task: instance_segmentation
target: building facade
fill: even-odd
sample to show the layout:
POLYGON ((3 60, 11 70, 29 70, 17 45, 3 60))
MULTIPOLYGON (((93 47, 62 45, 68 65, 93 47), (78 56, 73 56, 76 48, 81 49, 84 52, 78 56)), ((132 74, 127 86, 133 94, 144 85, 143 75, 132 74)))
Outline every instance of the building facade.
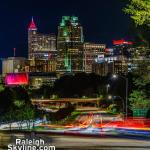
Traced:
POLYGON ((30 64, 29 67, 29 71, 27 72, 46 72, 44 73, 49 72, 55 72, 56 70, 56 60, 47 60, 41 59, 37 59, 35 60, 28 60, 29 64, 30 64))
POLYGON ((44 34, 38 33, 38 31, 33 19, 32 17, 32 20, 30 24, 29 23, 28 32, 28 52, 29 68, 29 72, 51 72, 56 71, 56 59, 57 55, 56 44, 56 36, 53 34, 44 34))
POLYGON ((33 89, 37 89, 44 85, 54 86, 53 85, 55 81, 56 81, 57 77, 55 73, 49 73, 41 72, 39 73, 35 72, 37 73, 32 72, 34 73, 29 73, 30 79, 29 83, 30 81, 30 87, 35 88, 33 89))
POLYGON ((101 76, 107 76, 109 74, 113 74, 114 72, 114 66, 113 62, 108 62, 110 63, 106 62, 103 62, 99 63, 93 63, 92 66, 92 72, 101 76))
POLYGON ((127 74, 129 71, 128 65, 128 61, 126 60, 121 60, 105 61, 108 59, 104 58, 107 59, 102 62, 98 62, 93 64, 92 67, 92 72, 97 74, 101 76, 107 76, 109 74, 116 74, 123 75, 127 75, 127 74))
POLYGON ((26 58, 20 57, 9 57, 7 58, 2 60, 2 75, 4 78, 6 74, 11 73, 21 73, 28 72, 26 65, 27 66, 28 66, 28 62, 26 58))
POLYGON ((101 44, 89 43, 84 43, 84 51, 83 55, 84 53, 83 57, 84 55, 83 60, 83 67, 85 72, 87 73, 91 73, 92 71, 92 65, 95 61, 97 59, 100 57, 103 57, 104 59, 105 52, 105 48, 106 48, 105 44, 101 44))
POLYGON ((29 23, 28 32, 28 59, 48 59, 46 60, 56 58, 57 53, 56 48, 56 36, 53 34, 44 34, 38 33, 38 31, 33 19, 32 17, 32 20, 30 24, 29 23))
POLYGON ((83 44, 84 40, 83 35, 83 29, 79 22, 78 17, 72 16, 73 17, 67 16, 63 16, 59 26, 58 27, 57 46, 58 53, 57 60, 57 71, 62 72, 78 72, 83 71, 83 44))

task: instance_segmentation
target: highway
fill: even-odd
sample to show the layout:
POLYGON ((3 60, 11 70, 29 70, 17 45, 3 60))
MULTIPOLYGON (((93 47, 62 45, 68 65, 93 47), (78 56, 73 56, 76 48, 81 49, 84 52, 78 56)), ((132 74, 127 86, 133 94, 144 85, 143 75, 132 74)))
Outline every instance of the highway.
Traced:
POLYGON ((139 140, 128 139, 114 138, 103 138, 85 137, 80 137, 62 136, 58 136, 60 137, 55 137, 56 140, 52 143, 57 147, 55 148, 70 150, 105 150, 137 150, 146 150, 150 149, 150 143, 149 141, 139 140))
POLYGON ((51 146, 56 146, 56 150, 150 150, 150 140, 146 139, 138 139, 122 138, 104 137, 99 137, 73 136, 56 135, 42 134, 37 134, 33 137, 29 134, 20 133, 20 134, 14 133, 16 134, 7 134, 1 133, 0 136, 0 150, 6 150, 7 148, 8 143, 14 143, 15 138, 37 138, 41 138, 46 141, 47 144, 51 146))

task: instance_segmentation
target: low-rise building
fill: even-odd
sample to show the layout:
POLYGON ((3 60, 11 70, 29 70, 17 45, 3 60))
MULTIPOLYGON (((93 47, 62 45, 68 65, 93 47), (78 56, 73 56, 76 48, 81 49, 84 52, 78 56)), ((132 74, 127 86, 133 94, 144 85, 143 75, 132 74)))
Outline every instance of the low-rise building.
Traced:
POLYGON ((29 73, 29 78, 30 76, 29 83, 31 88, 35 88, 35 89, 39 88, 43 85, 46 85, 53 86, 53 85, 57 78, 56 73, 50 72, 52 73, 45 73, 41 72, 37 73, 38 72, 31 72, 33 73, 29 73))
POLYGON ((7 58, 2 60, 2 75, 4 78, 6 74, 11 73, 22 73, 27 72, 26 67, 28 63, 27 59, 23 57, 9 57, 7 58))
POLYGON ((109 74, 115 74, 126 75, 128 72, 128 61, 126 60, 121 60, 123 61, 119 60, 116 60, 112 61, 105 61, 98 63, 94 63, 92 66, 92 72, 97 74, 101 76, 107 76, 109 74))

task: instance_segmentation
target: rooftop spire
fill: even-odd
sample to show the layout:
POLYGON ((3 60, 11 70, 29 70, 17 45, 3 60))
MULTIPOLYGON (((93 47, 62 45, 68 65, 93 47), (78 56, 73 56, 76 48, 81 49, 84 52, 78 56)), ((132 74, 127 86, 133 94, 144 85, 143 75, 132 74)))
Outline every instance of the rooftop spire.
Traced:
POLYGON ((29 25, 28 30, 36 30, 37 28, 34 21, 33 16, 32 19, 29 25))

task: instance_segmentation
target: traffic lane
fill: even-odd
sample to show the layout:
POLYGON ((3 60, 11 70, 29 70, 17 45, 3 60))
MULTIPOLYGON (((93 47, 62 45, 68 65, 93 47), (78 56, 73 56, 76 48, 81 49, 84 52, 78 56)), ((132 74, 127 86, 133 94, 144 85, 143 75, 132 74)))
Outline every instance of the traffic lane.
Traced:
MULTIPOLYGON (((141 150, 149 150, 150 148, 150 140, 146 140, 140 139, 142 140, 124 138, 120 138, 104 137, 89 137, 83 136, 85 137, 79 136, 56 135, 40 134, 36 134, 34 138, 40 138, 45 140, 48 145, 56 146, 56 150, 63 150, 61 149, 70 150, 95 150, 99 149, 108 150, 132 150, 130 149, 136 150, 134 149, 141 150)), ((20 134, 15 134, 14 136, 17 138, 31 138, 30 135, 20 134)), ((7 145, 9 140, 7 141, 6 139, 7 143, 5 146, 7 145)))
POLYGON ((116 149, 114 150, 121 149, 119 150, 128 149, 140 149, 144 150, 143 149, 147 150, 150 149, 150 141, 132 139, 110 138, 101 138, 87 137, 83 137, 65 136, 53 136, 54 140, 55 138, 54 142, 51 143, 56 146, 56 150, 58 148, 82 149, 103 149, 116 149))

